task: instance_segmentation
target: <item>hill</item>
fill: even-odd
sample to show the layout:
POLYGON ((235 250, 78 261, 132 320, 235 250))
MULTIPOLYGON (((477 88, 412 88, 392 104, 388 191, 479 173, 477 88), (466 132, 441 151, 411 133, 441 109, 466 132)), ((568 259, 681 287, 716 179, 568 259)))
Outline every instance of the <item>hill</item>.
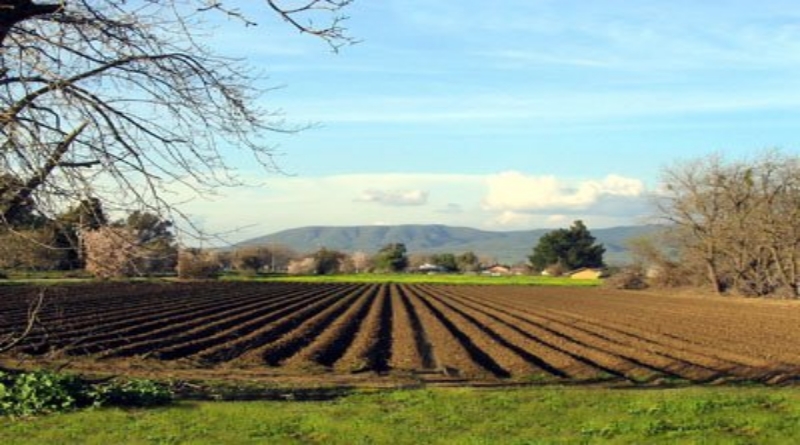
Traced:
MULTIPOLYGON (((440 253, 445 252, 458 253, 469 251, 495 258, 498 262, 513 263, 526 260, 541 236, 553 229, 540 229, 524 231, 487 231, 470 228, 439 225, 388 225, 386 226, 352 226, 346 227, 324 226, 315 226, 291 229, 251 239, 239 243, 234 247, 277 244, 288 246, 300 252, 313 252, 322 247, 349 252, 361 251, 373 253, 388 243, 404 243, 410 253, 440 253)), ((606 263, 617 264, 627 262, 629 258, 625 244, 628 239, 658 231, 661 226, 651 225, 628 226, 591 230, 592 234, 606 247, 606 263)))

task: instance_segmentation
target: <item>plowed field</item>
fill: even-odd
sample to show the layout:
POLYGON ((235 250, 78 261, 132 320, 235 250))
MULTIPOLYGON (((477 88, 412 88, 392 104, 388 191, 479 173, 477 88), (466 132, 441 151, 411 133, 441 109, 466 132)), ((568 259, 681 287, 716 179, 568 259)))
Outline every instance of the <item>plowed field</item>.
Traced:
MULTIPOLYGON (((76 285, 47 288, 37 327, 16 349, 0 358, 6 363, 23 359, 31 363, 66 363, 77 368, 114 372, 163 373, 173 376, 222 376, 241 378, 296 379, 325 382, 395 382, 408 380, 434 382, 613 382, 643 384, 678 381, 703 383, 748 380, 782 384, 800 379, 800 303, 714 298, 697 298, 574 288, 384 284, 214 283, 171 284, 134 284, 76 285)), ((20 331, 37 289, 17 286, 0 287, 0 338, 20 331)))

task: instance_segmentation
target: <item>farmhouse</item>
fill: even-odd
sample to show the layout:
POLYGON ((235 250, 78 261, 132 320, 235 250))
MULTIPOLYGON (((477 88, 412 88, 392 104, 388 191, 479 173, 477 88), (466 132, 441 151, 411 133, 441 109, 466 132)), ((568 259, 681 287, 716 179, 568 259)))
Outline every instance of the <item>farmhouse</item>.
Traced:
POLYGON ((503 265, 494 265, 483 269, 483 273, 488 275, 495 276, 510 275, 512 270, 508 267, 503 265))
POLYGON ((437 273, 446 272, 446 269, 440 266, 429 263, 426 263, 419 266, 416 270, 421 273, 437 273))
POLYGON ((581 268, 570 272, 567 275, 572 279, 597 279, 602 278, 606 276, 606 272, 604 269, 594 268, 581 268))

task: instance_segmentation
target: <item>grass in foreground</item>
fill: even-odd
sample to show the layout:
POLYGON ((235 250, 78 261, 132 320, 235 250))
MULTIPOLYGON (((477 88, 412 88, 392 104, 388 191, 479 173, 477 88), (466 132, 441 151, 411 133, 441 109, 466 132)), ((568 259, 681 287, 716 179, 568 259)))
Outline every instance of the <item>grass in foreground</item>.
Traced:
POLYGON ((600 285, 602 280, 576 280, 566 277, 526 276, 495 276, 473 275, 447 274, 347 274, 343 275, 291 276, 260 278, 251 278, 230 276, 223 279, 236 280, 253 280, 322 283, 338 283, 342 282, 351 283, 377 283, 436 284, 467 285, 512 285, 545 286, 591 287, 600 285))
POLYGON ((413 444, 494 444, 611 442, 616 443, 792 443, 800 434, 800 388, 692 388, 652 390, 622 390, 587 388, 538 387, 518 389, 435 389, 361 393, 326 402, 183 402, 174 407, 149 410, 105 409, 46 417, 24 421, 5 421, 0 426, 0 444, 73 443, 250 444, 271 443, 318 443, 347 444, 370 443, 413 444))

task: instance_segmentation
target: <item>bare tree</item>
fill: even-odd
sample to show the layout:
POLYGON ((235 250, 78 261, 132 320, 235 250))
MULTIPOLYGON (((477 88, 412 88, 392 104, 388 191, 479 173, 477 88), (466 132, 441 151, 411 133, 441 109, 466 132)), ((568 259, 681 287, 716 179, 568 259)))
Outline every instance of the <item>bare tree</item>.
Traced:
POLYGON ((197 248, 190 248, 179 251, 177 260, 176 271, 179 278, 193 280, 198 279, 203 280, 216 278, 219 274, 221 270, 219 259, 215 252, 210 251, 197 248))
POLYGON ((270 261, 274 255, 267 247, 261 246, 247 246, 235 250, 232 254, 232 265, 234 269, 252 274, 256 274, 264 268, 270 265, 270 261))
POLYGON ((772 150, 761 154, 752 159, 733 161, 715 155, 671 167, 664 171, 664 193, 660 196, 659 207, 661 216, 672 225, 674 238, 679 240, 684 262, 702 262, 706 280, 717 293, 731 290, 746 295, 758 296, 784 292, 797 297, 800 277, 800 158, 772 150))
MULTIPOLYGON (((52 0, 38 3, 31 0, 0 0, 0 174, 10 174, 15 180, 0 182, 0 225, 10 222, 33 202, 40 213, 53 216, 65 202, 76 202, 90 195, 99 197, 108 207, 139 208, 163 214, 174 208, 163 194, 169 184, 182 183, 200 193, 236 181, 221 154, 220 147, 237 147, 248 152, 267 168, 273 168, 271 145, 264 142, 270 132, 293 132, 300 128, 286 125, 280 116, 254 105, 261 92, 252 87, 256 76, 242 63, 219 56, 202 44, 201 34, 207 31, 204 22, 216 13, 240 19, 244 26, 255 24, 256 19, 231 8, 226 0, 52 0)), ((341 11, 353 0, 265 0, 264 12, 276 14, 290 26, 328 42, 334 50, 351 41, 342 25, 341 11)))
POLYGON ((722 171, 722 159, 715 155, 665 168, 662 173, 663 193, 659 198, 658 205, 659 215, 679 233, 679 237, 689 241, 684 246, 687 253, 693 255, 701 261, 705 270, 706 277, 715 292, 720 293, 726 291, 726 284, 720 266, 722 221, 725 215, 722 203, 727 184, 722 181, 725 177, 722 171))
MULTIPOLYGON (((0 229, 14 229, 14 223, 30 212, 52 219, 71 204, 98 197, 108 209, 144 210, 174 220, 169 214, 180 213, 164 195, 172 184, 182 184, 201 194, 222 185, 232 185, 237 182, 222 154, 222 147, 236 147, 250 154, 267 169, 273 169, 271 145, 266 141, 272 132, 293 132, 302 128, 285 124, 279 115, 255 105, 262 92, 253 87, 257 76, 241 62, 217 55, 202 43, 206 20, 215 14, 236 18, 245 26, 254 25, 257 18, 247 16, 229 6, 232 2, 225 0, 0 0, 0 229)), ((345 33, 341 11, 353 0, 265 0, 264 13, 275 14, 300 32, 323 38, 334 50, 353 41, 345 33)), ((13 345, 17 340, 0 340, 13 345)))
POLYGON ((363 251, 356 251, 351 255, 351 259, 353 267, 355 273, 361 273, 368 272, 373 267, 372 262, 372 257, 367 253, 363 251))

